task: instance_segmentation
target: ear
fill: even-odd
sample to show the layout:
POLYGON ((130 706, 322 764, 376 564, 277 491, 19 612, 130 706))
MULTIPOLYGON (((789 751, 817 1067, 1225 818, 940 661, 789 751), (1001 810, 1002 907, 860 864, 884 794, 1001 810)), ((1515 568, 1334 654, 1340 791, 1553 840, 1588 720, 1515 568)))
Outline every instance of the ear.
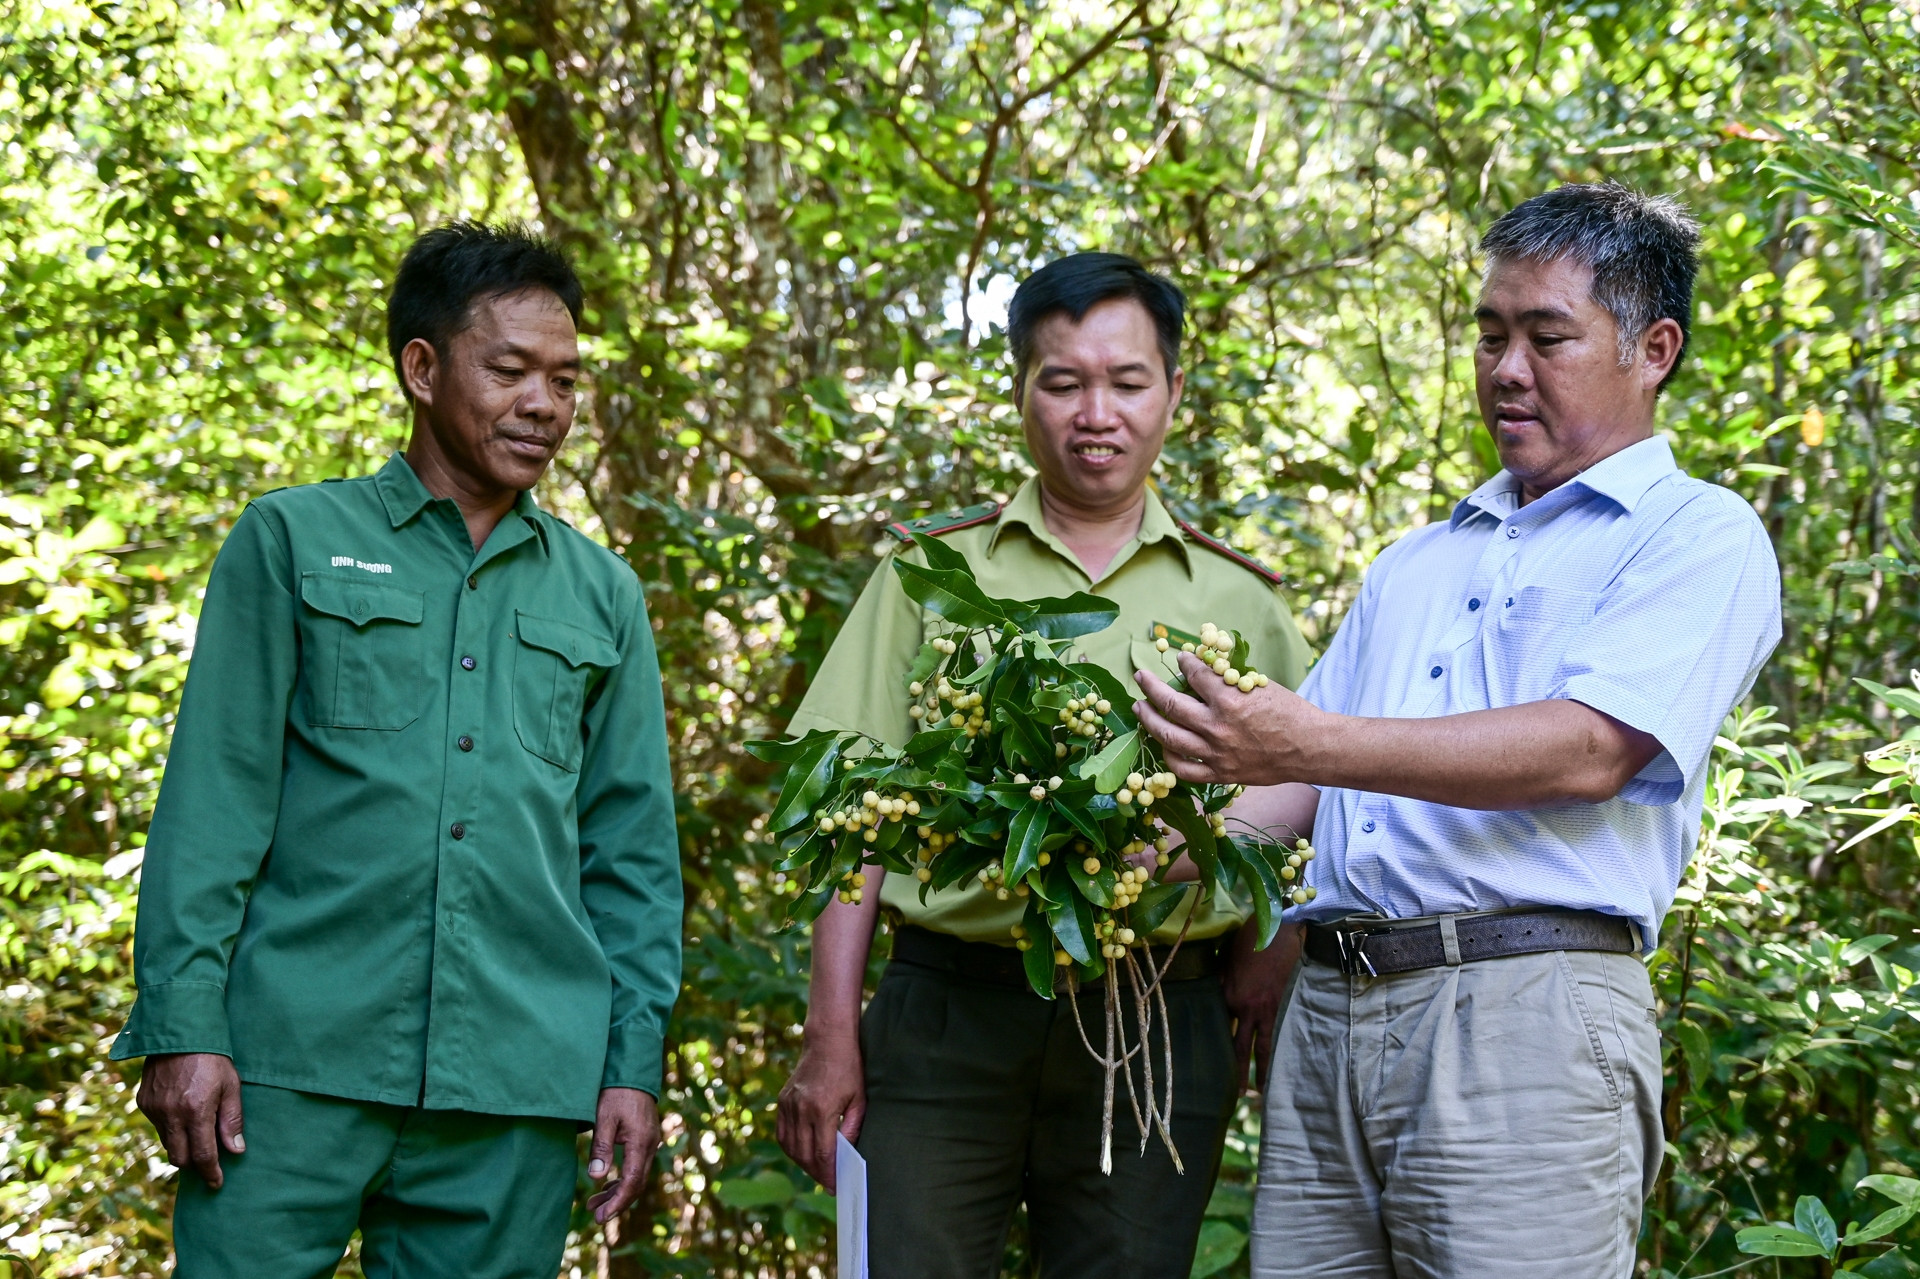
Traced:
POLYGON ((1170 383, 1170 391, 1169 412, 1170 416, 1178 410, 1183 397, 1185 381, 1184 368, 1175 367, 1170 383))
POLYGON ((1652 391, 1658 388, 1675 366, 1683 345, 1683 337, 1679 324, 1673 318, 1663 317, 1652 323, 1641 337, 1641 379, 1645 390, 1652 391))
POLYGON ((415 404, 430 406, 433 401, 433 394, 438 372, 439 356, 432 344, 424 339, 415 337, 404 347, 400 356, 400 370, 403 383, 415 404))

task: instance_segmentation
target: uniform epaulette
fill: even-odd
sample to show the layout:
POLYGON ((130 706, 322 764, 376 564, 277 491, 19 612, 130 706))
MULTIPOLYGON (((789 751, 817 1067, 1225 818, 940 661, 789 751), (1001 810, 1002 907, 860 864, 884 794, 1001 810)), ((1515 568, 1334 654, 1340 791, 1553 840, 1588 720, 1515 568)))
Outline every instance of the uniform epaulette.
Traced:
POLYGON ((942 515, 917 517, 909 521, 894 522, 887 525, 887 531, 904 543, 911 543, 914 534, 938 536, 990 521, 1000 514, 1003 505, 997 502, 986 502, 967 507, 955 512, 942 515))
POLYGON ((1283 585, 1285 580, 1283 576, 1232 547, 1206 534, 1189 522, 1176 518, 1175 522, 1181 530, 1198 542, 1219 554, 1229 559, 1273 585, 1283 585))

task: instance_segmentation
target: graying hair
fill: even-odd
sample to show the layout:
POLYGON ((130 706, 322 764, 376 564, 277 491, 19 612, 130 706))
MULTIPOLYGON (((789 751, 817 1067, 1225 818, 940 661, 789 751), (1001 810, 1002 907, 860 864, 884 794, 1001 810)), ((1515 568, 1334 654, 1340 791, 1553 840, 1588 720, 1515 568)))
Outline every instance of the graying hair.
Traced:
POLYGON ((1664 390, 1685 354, 1690 337, 1693 286, 1698 264, 1699 225, 1680 202, 1669 196, 1649 196, 1615 182, 1596 184, 1568 184, 1526 200, 1498 219, 1480 241, 1490 270, 1503 261, 1551 262, 1567 258, 1592 269, 1591 298, 1616 320, 1621 366, 1630 364, 1643 333, 1662 317, 1674 319, 1682 332, 1682 349, 1660 390, 1664 390))

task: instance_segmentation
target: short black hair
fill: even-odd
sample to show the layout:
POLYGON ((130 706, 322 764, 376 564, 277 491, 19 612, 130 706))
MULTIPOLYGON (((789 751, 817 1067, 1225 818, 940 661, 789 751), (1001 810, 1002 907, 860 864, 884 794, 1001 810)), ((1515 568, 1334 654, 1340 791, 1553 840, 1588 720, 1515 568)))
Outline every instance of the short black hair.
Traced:
POLYGON ((566 255, 556 244, 518 221, 493 224, 462 220, 440 226, 421 235, 406 252, 391 289, 387 315, 387 345, 404 394, 411 400, 400 365, 401 352, 415 339, 426 339, 444 358, 449 340, 468 326, 474 301, 509 295, 536 288, 551 292, 564 304, 577 328, 584 306, 584 289, 566 255))
POLYGON ((1699 227, 1682 204, 1671 197, 1647 195, 1615 182, 1567 185, 1528 199, 1499 218, 1481 239, 1489 267, 1506 260, 1548 262, 1564 258, 1587 265, 1592 271, 1591 297, 1617 321, 1622 365, 1630 362, 1641 336, 1656 319, 1673 318, 1682 333, 1682 348, 1660 390, 1664 390, 1686 353, 1690 334, 1699 227))
POLYGON ((1077 324, 1096 304, 1118 298, 1130 298, 1142 304, 1154 323, 1166 376, 1170 382, 1178 366, 1184 321, 1185 299, 1182 291, 1167 278, 1151 271, 1131 256, 1107 252, 1080 252, 1055 260, 1033 273, 1019 285, 1008 308, 1007 338, 1016 367, 1015 386, 1020 388, 1032 356, 1034 332, 1041 319, 1063 311, 1077 324))

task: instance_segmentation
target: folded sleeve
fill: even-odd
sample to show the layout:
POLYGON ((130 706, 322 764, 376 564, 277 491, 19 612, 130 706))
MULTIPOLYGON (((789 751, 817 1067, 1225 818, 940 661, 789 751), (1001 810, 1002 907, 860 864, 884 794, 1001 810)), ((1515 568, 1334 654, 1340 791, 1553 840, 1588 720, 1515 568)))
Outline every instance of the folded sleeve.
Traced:
POLYGON ((135 944, 137 1001, 110 1054, 114 1059, 173 1053, 232 1053, 224 1002, 229 964, 252 885, 270 848, 279 813, 286 722, 297 674, 298 641, 290 558, 278 521, 256 502, 237 520, 212 569, 196 631, 194 650, 144 857, 135 944))
POLYGON ((637 1088, 658 1096, 662 1086, 664 1036, 681 984, 683 895, 678 834, 660 673, 651 625, 637 580, 631 580, 633 602, 620 647, 623 660, 607 674, 584 716, 586 742, 577 794, 581 869, 580 897, 611 971, 612 993, 608 1045, 601 1086, 637 1088))
MULTIPOLYGON (((787 730, 792 737, 819 729, 861 733, 892 746, 903 746, 914 731, 904 679, 924 643, 922 610, 904 590, 893 567, 894 555, 883 556, 830 648, 787 730)), ((919 563, 917 547, 897 552, 919 563)))
POLYGON ((1672 803, 1685 793, 1704 767, 1723 719, 1748 691, 1781 636, 1781 588, 1778 564, 1765 530, 1750 506, 1729 491, 1709 488, 1683 505, 1640 547, 1602 595, 1592 619, 1571 642, 1554 677, 1552 695, 1581 702, 1657 739, 1663 751, 1622 790, 1621 798, 1647 806, 1672 803))

